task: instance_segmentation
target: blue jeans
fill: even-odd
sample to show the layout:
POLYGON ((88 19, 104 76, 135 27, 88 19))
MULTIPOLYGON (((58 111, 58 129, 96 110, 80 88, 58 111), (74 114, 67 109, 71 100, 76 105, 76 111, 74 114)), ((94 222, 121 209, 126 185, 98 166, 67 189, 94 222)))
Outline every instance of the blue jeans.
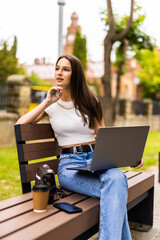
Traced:
POLYGON ((90 196, 96 198, 100 198, 100 215, 99 236, 99 240, 131 240, 131 236, 129 227, 128 223, 126 206, 127 202, 128 190, 128 184, 127 179, 125 175, 122 171, 117 168, 113 168, 106 171, 100 171, 91 173, 71 170, 67 170, 66 167, 81 166, 85 166, 90 164, 92 158, 93 152, 87 152, 89 153, 75 154, 61 154, 60 159, 58 170, 58 175, 59 181, 62 187, 72 191, 90 196))

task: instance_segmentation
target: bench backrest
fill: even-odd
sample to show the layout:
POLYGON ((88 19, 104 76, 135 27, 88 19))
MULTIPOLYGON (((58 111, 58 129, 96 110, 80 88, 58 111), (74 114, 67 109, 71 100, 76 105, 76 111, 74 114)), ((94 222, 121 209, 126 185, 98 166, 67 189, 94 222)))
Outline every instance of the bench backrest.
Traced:
POLYGON ((53 170, 56 174, 57 172, 59 158, 58 160, 61 150, 61 148, 59 147, 53 131, 50 124, 46 123, 47 124, 19 124, 15 125, 15 133, 17 148, 19 164, 20 174, 21 178, 22 190, 23 193, 30 192, 31 190, 31 182, 35 180, 36 172, 38 167, 43 164, 45 163, 49 165, 53 170), (33 160, 37 160, 35 161, 33 163, 33 160), (49 158, 52 157, 51 159, 49 158))

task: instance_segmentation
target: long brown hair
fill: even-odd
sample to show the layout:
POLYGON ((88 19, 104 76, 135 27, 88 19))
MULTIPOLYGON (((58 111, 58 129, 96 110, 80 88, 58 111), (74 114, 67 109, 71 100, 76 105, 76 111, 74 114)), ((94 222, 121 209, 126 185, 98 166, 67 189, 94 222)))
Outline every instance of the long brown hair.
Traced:
POLYGON ((72 55, 63 55, 58 58, 56 65, 57 67, 58 62, 61 58, 65 58, 71 63, 72 71, 71 79, 70 81, 71 97, 74 103, 76 109, 78 109, 82 116, 82 118, 84 122, 84 124, 89 123, 89 128, 94 129, 96 128, 96 122, 101 123, 103 117, 103 113, 101 103, 100 101, 93 93, 88 87, 83 68, 81 63, 79 59, 72 55))

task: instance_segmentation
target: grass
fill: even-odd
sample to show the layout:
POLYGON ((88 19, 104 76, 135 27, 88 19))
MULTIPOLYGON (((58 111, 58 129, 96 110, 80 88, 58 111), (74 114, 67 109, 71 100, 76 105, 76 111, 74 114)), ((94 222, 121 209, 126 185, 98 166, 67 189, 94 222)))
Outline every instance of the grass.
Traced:
MULTIPOLYGON (((1 171, 0 178, 0 200, 3 200, 11 197, 16 196, 21 194, 21 188, 19 172, 19 169, 16 146, 9 148, 1 148, 0 151, 0 167, 1 171)), ((144 161, 144 166, 139 170, 142 171, 149 171, 153 169, 158 168, 158 154, 160 151, 160 132, 158 131, 150 131, 146 144, 143 157, 144 161)))
POLYGON ((21 192, 21 187, 19 171, 19 167, 17 157, 17 152, 16 147, 13 147, 9 148, 1 148, 0 151, 0 167, 1 171, 0 178, 0 200, 6 199, 14 196, 19 195, 23 192, 21 192))
POLYGON ((143 156, 144 164, 140 169, 128 168, 121 168, 124 170, 144 171, 152 171, 156 169, 158 169, 158 163, 160 148, 160 131, 150 131, 149 133, 145 147, 143 156))
POLYGON ((144 166, 140 169, 146 171, 148 170, 148 168, 152 167, 157 166, 158 169, 158 155, 160 151, 160 131, 153 131, 149 133, 144 152, 143 158, 145 162, 144 161, 144 166))

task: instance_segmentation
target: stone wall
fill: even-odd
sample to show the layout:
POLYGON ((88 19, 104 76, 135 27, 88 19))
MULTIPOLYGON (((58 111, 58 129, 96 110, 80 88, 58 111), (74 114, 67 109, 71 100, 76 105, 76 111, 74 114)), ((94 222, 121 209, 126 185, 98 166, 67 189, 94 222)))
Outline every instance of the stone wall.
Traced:
POLYGON ((31 81, 24 75, 12 75, 8 77, 7 82, 7 98, 6 111, 11 113, 15 113, 21 116, 28 112, 30 104, 31 87, 31 81))
POLYGON ((14 126, 19 117, 23 115, 28 112, 30 104, 31 88, 31 83, 27 76, 21 75, 12 75, 8 77, 7 82, 7 96, 6 111, 0 111, 0 147, 10 147, 14 145, 15 141, 14 126))
POLYGON ((15 145, 15 138, 14 129, 14 125, 18 119, 18 115, 13 113, 8 113, 5 111, 0 111, 0 148, 5 147, 10 147, 14 145, 15 145))
POLYGON ((133 126, 144 125, 148 125, 150 126, 150 130, 160 130, 160 116, 155 115, 149 116, 151 117, 146 116, 142 116, 130 115, 132 116, 125 118, 127 117, 119 116, 118 116, 114 124, 114 126, 133 126))
POLYGON ((125 126, 144 125, 150 125, 150 130, 160 130, 160 115, 152 115, 153 108, 153 104, 151 99, 146 99, 143 101, 144 105, 144 115, 136 115, 132 113, 132 105, 130 100, 126 99, 124 99, 120 100, 119 116, 116 117, 116 120, 114 124, 116 126, 125 126))

